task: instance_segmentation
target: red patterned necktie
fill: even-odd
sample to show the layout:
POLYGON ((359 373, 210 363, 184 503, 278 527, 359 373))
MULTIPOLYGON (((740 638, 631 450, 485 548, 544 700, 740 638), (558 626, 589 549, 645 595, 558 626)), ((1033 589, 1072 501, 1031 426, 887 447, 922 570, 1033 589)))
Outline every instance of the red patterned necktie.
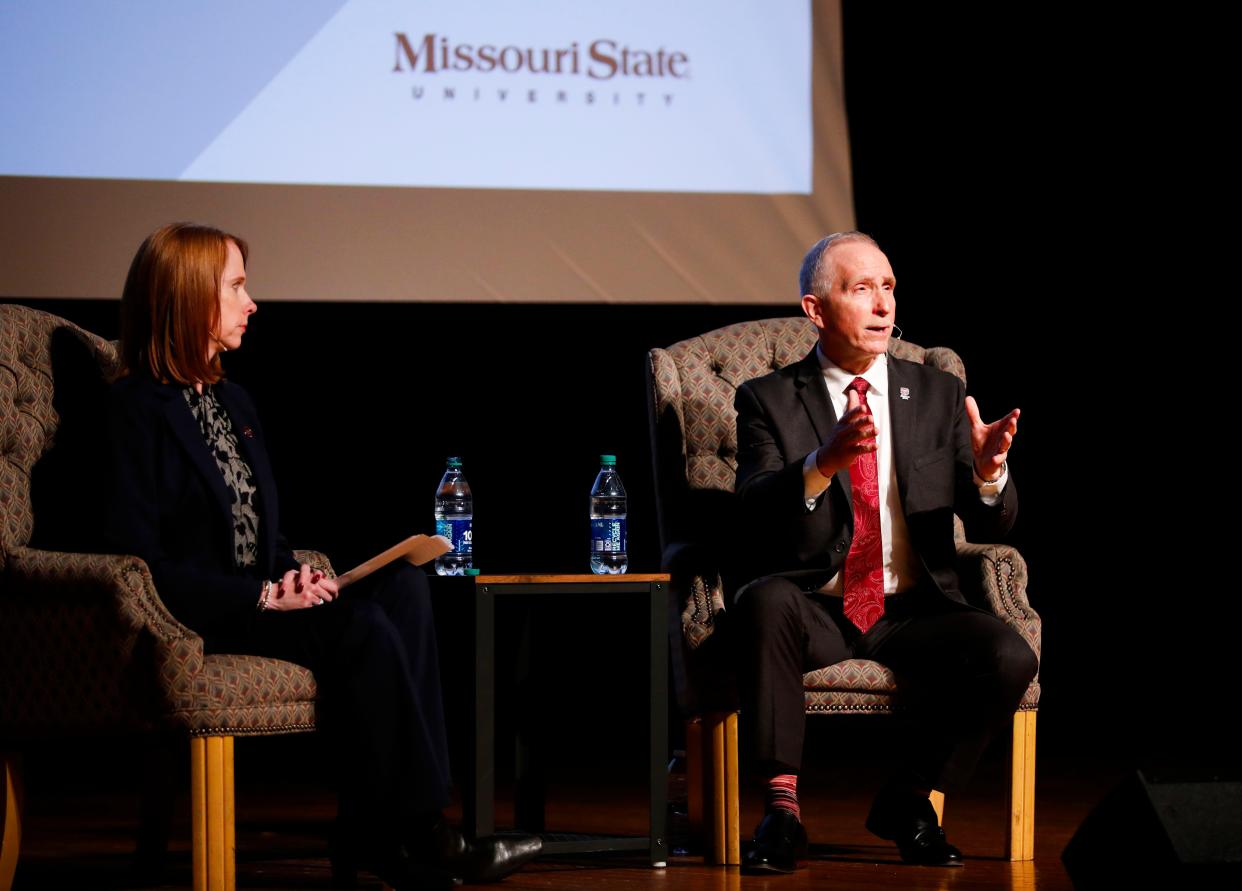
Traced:
MULTIPOLYGON (((876 452, 867 452, 858 456, 849 468, 854 526, 851 545, 844 564, 844 614, 864 633, 884 614, 884 584, 879 504, 878 465, 876 452)), ((867 409, 867 382, 859 376, 847 387, 858 393, 862 408, 867 409)))

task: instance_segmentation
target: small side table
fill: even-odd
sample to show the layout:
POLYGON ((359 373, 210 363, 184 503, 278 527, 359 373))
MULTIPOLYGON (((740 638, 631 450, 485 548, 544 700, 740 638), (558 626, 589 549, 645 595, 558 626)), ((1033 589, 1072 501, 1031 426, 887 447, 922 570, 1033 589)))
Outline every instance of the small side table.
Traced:
POLYGON ((649 768, 650 836, 645 838, 592 837, 568 840, 546 839, 543 850, 549 854, 648 849, 652 866, 663 867, 667 862, 667 754, 668 662, 667 621, 668 574, 584 575, 482 575, 475 577, 474 596, 475 660, 474 685, 474 764, 464 791, 463 820, 466 832, 476 837, 494 833, 495 763, 495 604, 497 597, 518 595, 544 597, 606 597, 612 606, 632 601, 645 605, 649 619, 649 768))

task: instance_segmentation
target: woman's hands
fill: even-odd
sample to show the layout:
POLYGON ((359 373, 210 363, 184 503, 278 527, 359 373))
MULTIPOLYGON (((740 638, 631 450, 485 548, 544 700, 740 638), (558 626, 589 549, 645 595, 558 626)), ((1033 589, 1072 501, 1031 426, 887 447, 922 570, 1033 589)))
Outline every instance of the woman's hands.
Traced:
POLYGON ((338 593, 337 582, 325 576, 320 572, 313 570, 308 564, 302 564, 299 570, 288 570, 280 580, 271 582, 271 589, 264 609, 284 611, 299 609, 321 605, 335 599, 338 593))

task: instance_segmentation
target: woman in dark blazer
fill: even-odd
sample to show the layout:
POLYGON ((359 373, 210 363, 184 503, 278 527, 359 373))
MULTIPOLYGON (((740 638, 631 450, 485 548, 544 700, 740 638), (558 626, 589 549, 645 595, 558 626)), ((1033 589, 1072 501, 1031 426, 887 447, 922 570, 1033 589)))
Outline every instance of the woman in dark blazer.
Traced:
POLYGON ((425 574, 402 561, 354 586, 340 599, 335 581, 297 562, 279 530, 277 494, 258 417, 246 392, 224 378, 219 354, 239 348, 256 307, 246 290, 246 242, 210 227, 173 223, 145 239, 132 262, 122 298, 122 356, 125 374, 111 389, 110 423, 114 476, 108 531, 116 550, 144 558, 172 614, 203 637, 206 652, 234 652, 285 659, 311 668, 320 687, 322 724, 331 738, 332 764, 341 793, 337 857, 366 866, 398 889, 451 887, 457 880, 494 882, 538 853, 538 838, 464 840, 440 815, 448 800, 449 775, 434 625, 425 574))

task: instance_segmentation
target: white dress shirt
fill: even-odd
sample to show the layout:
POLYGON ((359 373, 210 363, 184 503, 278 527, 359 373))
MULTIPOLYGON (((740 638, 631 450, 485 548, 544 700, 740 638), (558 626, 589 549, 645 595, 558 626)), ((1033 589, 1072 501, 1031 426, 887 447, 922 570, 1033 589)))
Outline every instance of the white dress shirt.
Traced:
MULTIPOLYGON (((877 467, 878 473, 882 553, 885 594, 897 593, 913 587, 922 576, 921 564, 910 544, 895 473, 892 438, 890 432, 887 354, 880 355, 863 374, 856 375, 837 366, 823 354, 821 347, 817 345, 816 352, 824 377, 830 399, 838 420, 846 413, 848 401, 848 387, 856 377, 862 377, 868 383, 867 400, 877 432, 877 467)), ((804 493, 808 510, 815 510, 831 481, 817 469, 815 450, 803 461, 804 493)), ((996 504, 1007 480, 1007 468, 996 481, 985 481, 974 474, 983 504, 992 506, 996 504)), ((838 596, 843 595, 841 574, 837 573, 820 591, 838 596)))

